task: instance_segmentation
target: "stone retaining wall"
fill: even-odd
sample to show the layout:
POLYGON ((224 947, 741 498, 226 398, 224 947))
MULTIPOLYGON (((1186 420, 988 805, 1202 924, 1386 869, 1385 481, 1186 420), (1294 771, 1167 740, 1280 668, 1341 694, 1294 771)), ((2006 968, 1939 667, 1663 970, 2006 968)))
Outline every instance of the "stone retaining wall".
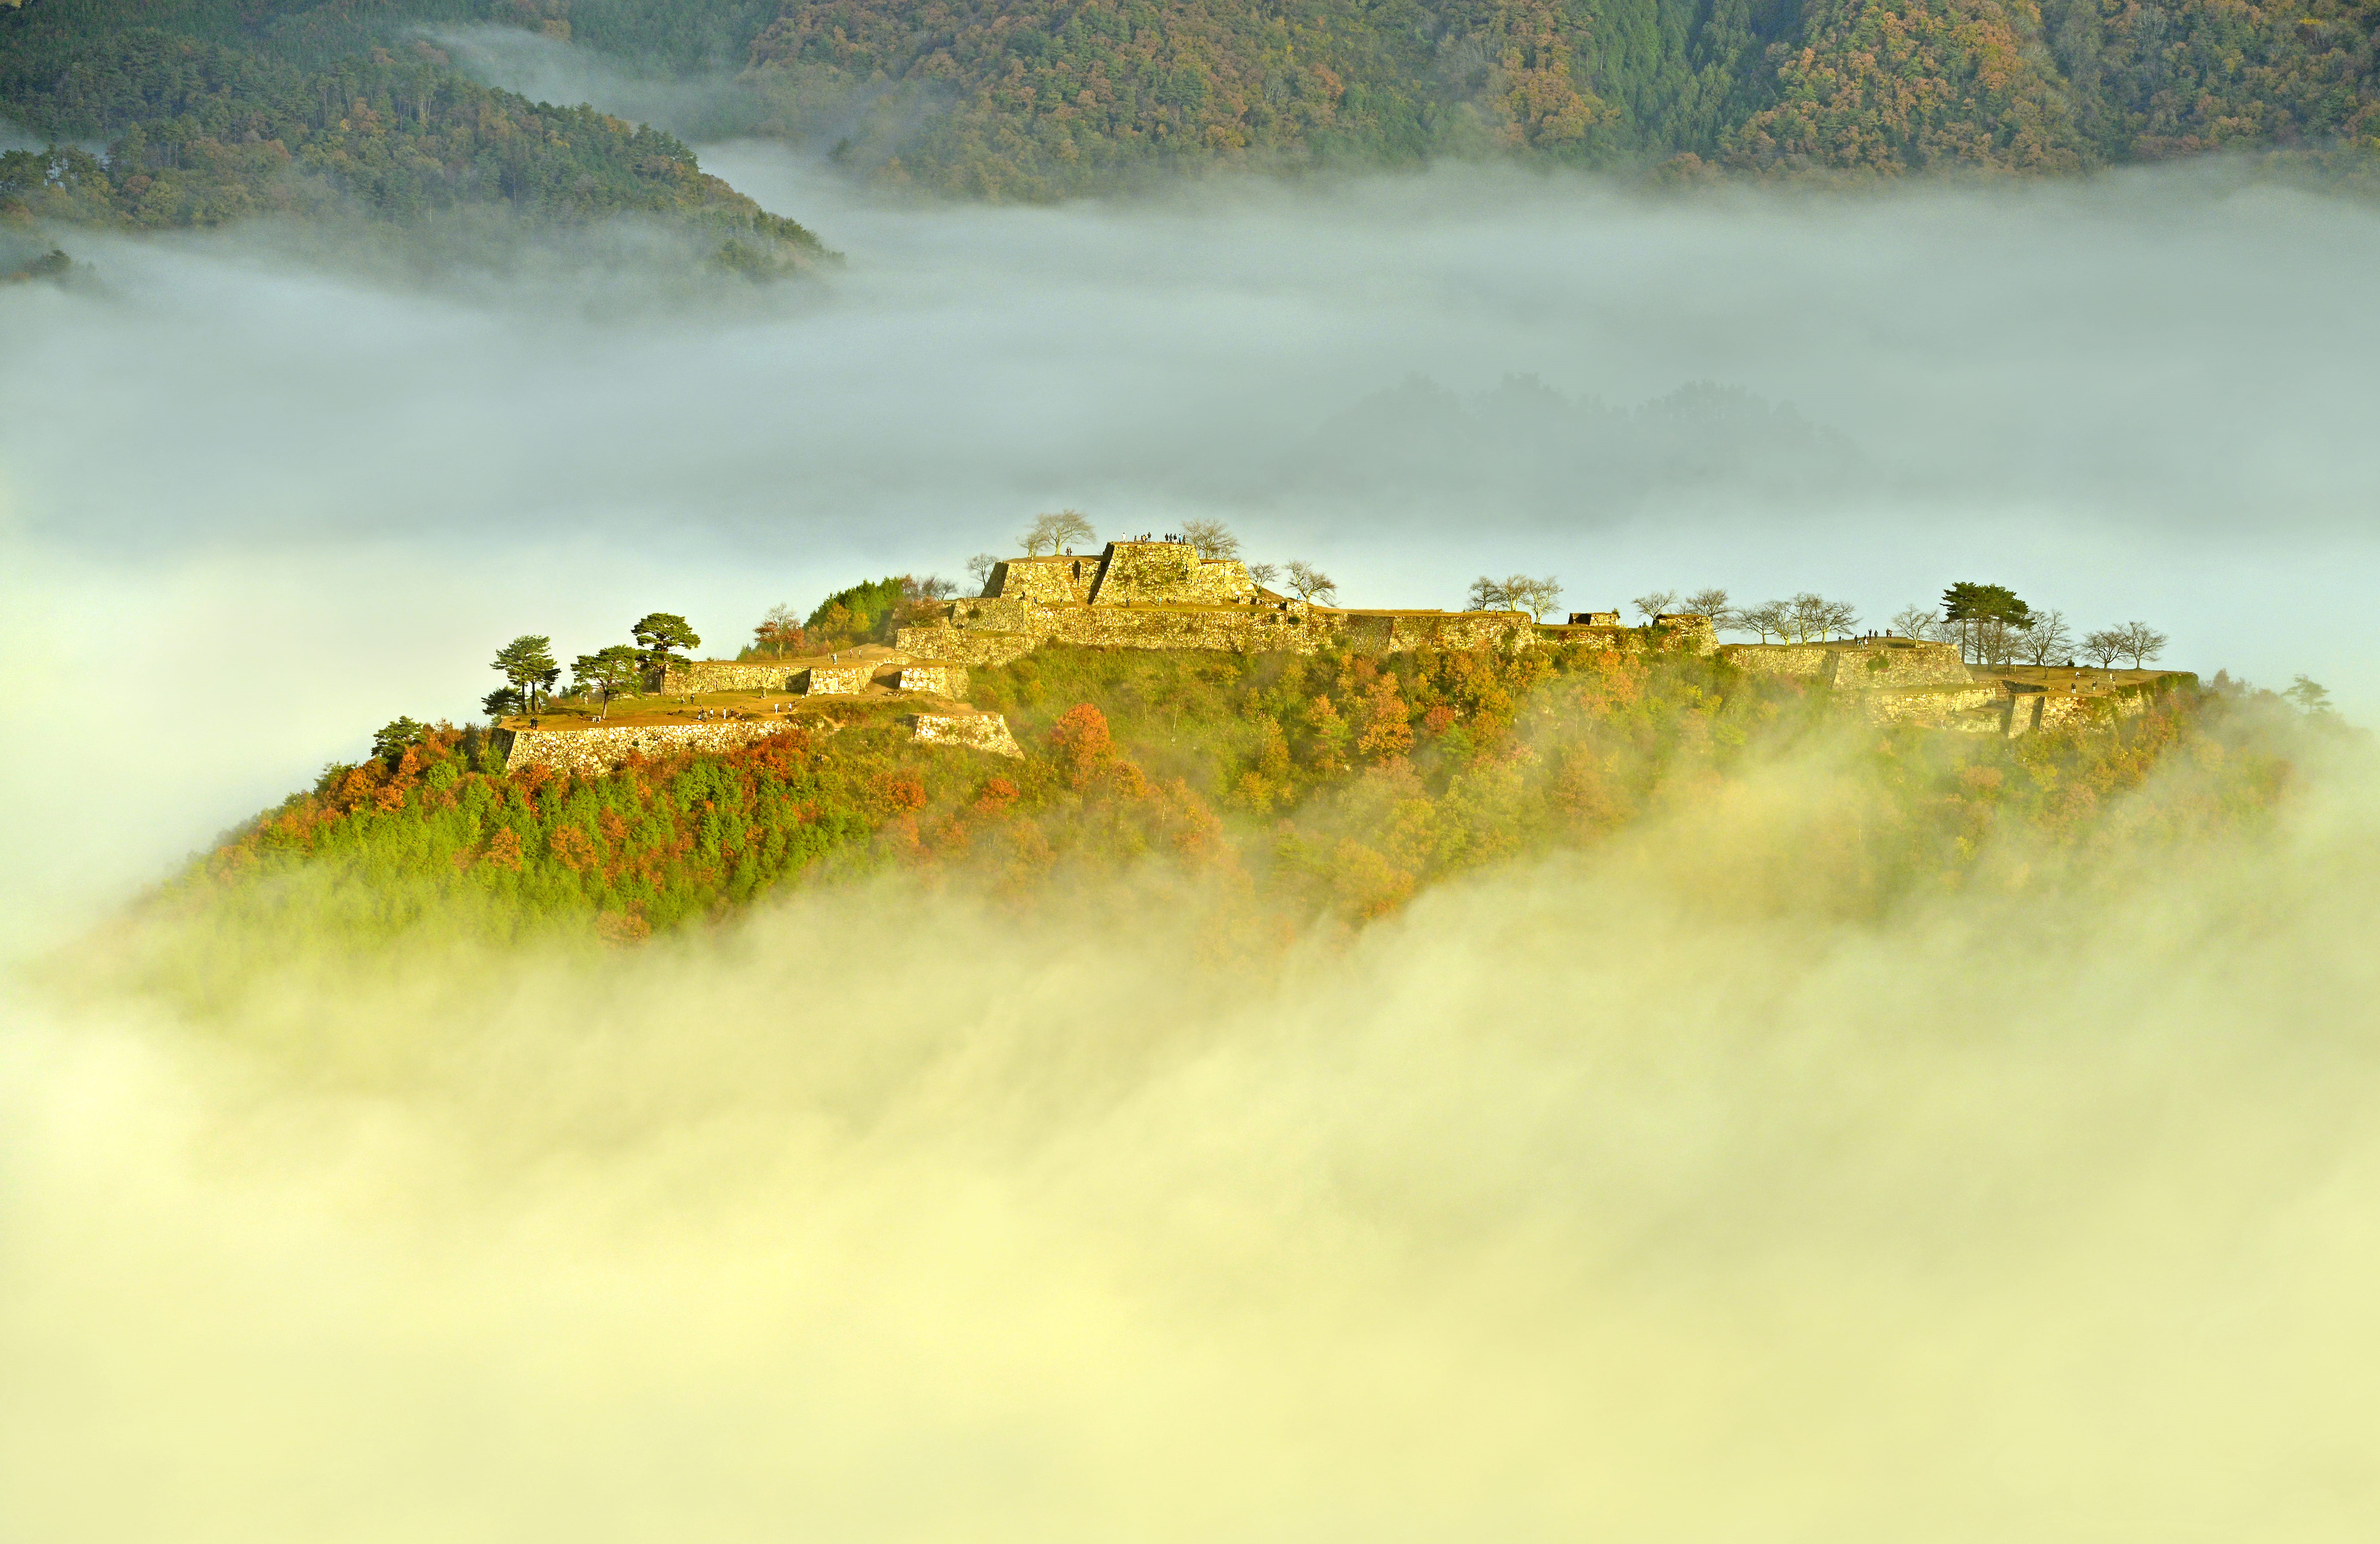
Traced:
POLYGON ((808 696, 856 695, 865 691, 883 661, 865 661, 853 664, 812 665, 796 677, 799 692, 808 696))
POLYGON ((1097 581, 1089 597, 1091 604, 1102 607, 1138 603, 1228 604, 1255 597, 1256 588, 1243 562, 1226 559, 1202 559, 1195 546, 1183 542, 1110 542, 1099 560, 1097 581))
POLYGON ((899 669, 893 682, 895 689, 907 692, 919 692, 964 700, 969 688, 969 673, 965 665, 947 663, 907 664, 899 669))
MULTIPOLYGON (((1535 642, 1538 630, 1527 614, 1519 612, 1349 611, 1313 608, 1301 602, 1259 602, 1210 605, 1158 604, 1024 606, 996 600, 954 602, 944 622, 900 629, 897 643, 902 653, 983 667, 1006 663, 1046 640, 1094 647, 1310 654, 1339 643, 1369 652, 1523 647, 1535 642)), ((1694 648, 1699 640, 1689 633, 1685 646, 1694 648)))
POLYGON ((955 714, 920 714, 911 720, 915 738, 919 742, 963 747, 1021 760, 1023 754, 1002 715, 992 713, 955 714))
POLYGON ((1099 559, 1076 556, 1050 556, 1015 559, 995 565, 985 588, 984 597, 1044 604, 1082 603, 1088 601, 1099 572, 1099 559))
POLYGON ((1946 642, 1908 640, 1880 640, 1830 650, 1832 657, 1828 680, 1838 688, 1856 689, 1871 687, 1924 685, 1962 685, 1973 678, 1956 646, 1946 642))
POLYGON ((1322 614, 1324 620, 1352 646, 1366 652, 1402 652, 1427 649, 1463 651, 1484 648, 1509 649, 1529 646, 1536 641, 1536 626, 1531 614, 1518 611, 1440 612, 1358 611, 1322 614))
POLYGON ((1719 651, 1721 659, 1748 673, 1808 678, 1824 676, 1830 669, 1829 651, 1818 645, 1777 644, 1725 645, 1719 651))
POLYGON ((1722 659, 1749 673, 1817 679, 1844 691, 1916 685, 1962 685, 1973 677, 1955 647, 1949 643, 1894 639, 1819 644, 1730 644, 1717 648, 1722 659))
POLYGON ((939 625, 899 628, 896 643, 902 651, 977 667, 989 667, 1003 664, 1031 651, 1043 638, 1032 632, 953 627, 939 625))
MULTIPOLYGON (((731 751, 792 726, 783 719, 691 723, 601 725, 585 728, 512 731, 504 767, 508 773, 537 763, 576 775, 591 777, 607 774, 633 756, 650 758, 679 754, 718 754, 731 751)), ((823 727, 806 720, 805 727, 823 727)))
POLYGON ((1871 723, 1907 722, 1943 727, 1974 727, 1953 722, 1982 709, 1992 710, 1989 727, 1996 732, 2005 727, 1999 713, 2008 699, 2000 682, 1972 682, 1963 686, 1928 686, 1882 688, 1858 694, 1857 706, 1871 723))
POLYGON ((788 661, 702 661, 672 667, 665 675, 660 689, 666 695, 686 696, 719 691, 790 692, 796 690, 792 682, 799 668, 788 661))

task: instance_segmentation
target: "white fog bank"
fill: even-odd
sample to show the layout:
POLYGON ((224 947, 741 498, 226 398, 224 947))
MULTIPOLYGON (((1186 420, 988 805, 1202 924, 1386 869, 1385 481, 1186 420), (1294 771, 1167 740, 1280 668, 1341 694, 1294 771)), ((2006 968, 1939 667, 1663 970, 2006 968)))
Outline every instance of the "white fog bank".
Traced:
POLYGON ((1431 894, 1353 945, 1246 971, 1210 969, 1179 913, 1125 892, 1084 897, 1085 918, 994 912, 890 888, 766 909, 747 925, 590 960, 407 951, 360 970, 330 956, 244 974, 208 935, 109 942, 211 988, 132 996, 101 961, 10 1008, 0 1052, 0 1535, 39 1540, 1826 1540, 2361 1539, 2380 1523, 2372 1297, 2380 1287, 2380 1070, 2365 921, 2380 900, 2370 767, 2313 767, 2276 832, 2182 852, 2116 847, 2082 889, 1919 897, 1876 922, 1828 922, 1826 873, 1786 861, 1773 829, 1825 790, 1774 785, 1584 861, 1494 874, 1431 894), (898 942, 880 966, 822 960, 820 939, 898 942))

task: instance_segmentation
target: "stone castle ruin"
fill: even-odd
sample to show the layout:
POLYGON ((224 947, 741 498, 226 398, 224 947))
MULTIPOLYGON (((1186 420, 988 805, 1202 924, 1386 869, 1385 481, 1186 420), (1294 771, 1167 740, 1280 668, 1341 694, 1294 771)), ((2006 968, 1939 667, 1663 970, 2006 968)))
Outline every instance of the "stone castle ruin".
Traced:
POLYGON ((994 566, 980 596, 943 602, 937 619, 900 629, 897 647, 905 654, 984 667, 1006 663, 1048 641, 1104 647, 1313 653, 1337 644, 1378 652, 1428 648, 1526 647, 1540 630, 1531 614, 1517 611, 1366 610, 1323 606, 1263 589, 1238 559, 1204 557, 1186 541, 1110 542, 1098 557, 1065 555, 1010 559, 994 566))
POLYGON ((2158 672, 1990 671, 1967 665, 1952 644, 1883 636, 1811 643, 1718 644, 1709 617, 1664 614, 1644 626, 1622 626, 1617 612, 1572 613, 1564 623, 1540 624, 1529 612, 1342 609, 1280 594, 1258 584, 1239 559, 1206 557, 1190 541, 1166 540, 1110 542, 1098 556, 1025 556, 995 564, 979 596, 937 602, 925 618, 898 629, 894 648, 870 644, 805 661, 693 662, 671 667, 661 684, 662 696, 686 705, 710 693, 788 698, 758 708, 646 708, 625 723, 579 723, 516 731, 507 765, 537 761, 584 772, 601 770, 628 755, 733 748, 800 722, 820 726, 818 698, 915 700, 904 720, 919 741, 1021 755, 1003 718, 966 704, 970 668, 1002 665, 1048 642, 1110 648, 1311 653, 1340 648, 1379 653, 1424 650, 1512 650, 1585 641, 1616 652, 1672 650, 1722 658, 1744 671, 1821 682, 1873 723, 1904 722, 1973 733, 2017 736, 2104 711, 2125 716, 2146 706, 2140 689, 2158 672))

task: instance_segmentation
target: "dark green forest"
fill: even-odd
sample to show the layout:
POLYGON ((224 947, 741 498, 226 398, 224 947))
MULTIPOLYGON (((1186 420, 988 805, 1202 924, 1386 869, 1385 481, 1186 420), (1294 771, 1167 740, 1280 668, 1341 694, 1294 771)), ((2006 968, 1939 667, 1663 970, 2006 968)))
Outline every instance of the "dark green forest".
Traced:
POLYGON ((13 154, 0 172, 0 209, 148 226, 202 224, 344 200, 396 221, 482 204, 553 221, 638 212, 716 231, 730 266, 800 262, 817 245, 698 168, 684 145, 654 130, 475 85, 419 30, 426 25, 494 22, 586 45, 648 71, 737 74, 760 129, 820 144, 857 176, 976 197, 1032 200, 1224 165, 1270 171, 1408 164, 1449 154, 1599 167, 1685 183, 1729 176, 1887 176, 1910 173, 2057 174, 2236 150, 2278 154, 2324 175, 2366 176, 2380 158, 2379 0, 2324 0, 2271 7, 2219 0, 32 0, 0 14, 0 113, 31 133, 87 148, 13 154))
POLYGON ((753 277, 803 268, 825 255, 814 236, 700 170, 691 151, 668 134, 580 106, 542 104, 466 79, 434 44, 405 30, 415 18, 484 19, 491 6, 351 0, 327 5, 169 0, 64 0, 0 12, 0 114, 51 144, 0 155, 0 214, 147 228, 210 226, 252 215, 352 213, 402 225, 494 212, 542 225, 644 215, 698 237, 719 265, 753 277))

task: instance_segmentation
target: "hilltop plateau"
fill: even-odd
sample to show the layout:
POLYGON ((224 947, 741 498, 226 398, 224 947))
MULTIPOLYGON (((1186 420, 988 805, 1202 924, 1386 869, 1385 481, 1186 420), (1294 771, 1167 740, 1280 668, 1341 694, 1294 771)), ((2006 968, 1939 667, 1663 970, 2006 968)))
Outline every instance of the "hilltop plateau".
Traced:
POLYGON ((1189 538, 1118 541, 1078 558, 1037 527, 1038 555, 978 562, 983 593, 961 599, 941 580, 884 579, 830 596, 803 619, 779 607, 736 661, 686 658, 701 642, 680 616, 651 613, 620 643, 577 657, 567 694, 547 638, 526 635, 499 651, 486 726, 392 723, 364 762, 342 765, 228 838, 167 890, 160 904, 267 919, 302 893, 314 915, 372 938, 428 924, 519 935, 562 930, 621 941, 735 911, 773 892, 895 869, 1037 905, 1099 875, 1162 875, 1233 918, 1232 938, 1380 917, 1462 873, 1624 840, 1631 829, 1685 818, 1790 775, 1826 786, 1828 816, 1793 834, 1794 862, 1826 867, 1836 905, 1883 908, 1913 887, 2026 883, 2150 829, 2191 842, 2255 820, 2288 790, 2290 739, 2333 724, 2310 681, 2284 698, 2145 665, 2164 641, 2140 623, 2085 639, 2100 664, 2020 663, 2015 643, 2064 648, 2065 626, 1998 586, 1952 586, 1941 617, 1902 614, 1900 631, 1859 631, 1849 610, 1815 597, 1736 609, 1719 592, 1641 597, 1634 626, 1604 611, 1538 621, 1560 587, 1550 579, 1479 580, 1469 611, 1342 609, 1318 568, 1291 563, 1293 594, 1211 524, 1189 538), (1720 642, 1720 629, 1758 632, 1762 642, 1720 642))

